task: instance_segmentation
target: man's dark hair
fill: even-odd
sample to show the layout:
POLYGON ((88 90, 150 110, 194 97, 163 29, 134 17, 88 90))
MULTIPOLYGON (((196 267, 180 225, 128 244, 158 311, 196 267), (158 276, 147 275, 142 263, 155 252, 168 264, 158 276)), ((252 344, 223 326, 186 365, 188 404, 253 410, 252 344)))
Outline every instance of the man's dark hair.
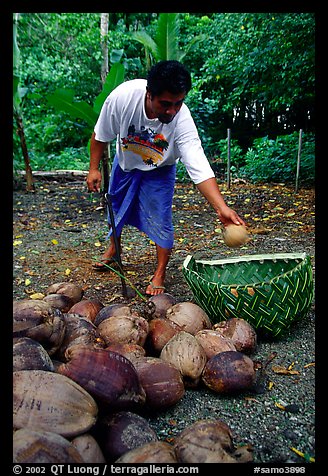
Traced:
POLYGON ((161 61, 156 64, 149 70, 147 78, 147 87, 149 91, 153 96, 157 96, 166 91, 172 94, 179 94, 184 92, 187 94, 191 88, 191 77, 189 71, 185 68, 183 64, 175 60, 164 60, 166 61, 161 61))

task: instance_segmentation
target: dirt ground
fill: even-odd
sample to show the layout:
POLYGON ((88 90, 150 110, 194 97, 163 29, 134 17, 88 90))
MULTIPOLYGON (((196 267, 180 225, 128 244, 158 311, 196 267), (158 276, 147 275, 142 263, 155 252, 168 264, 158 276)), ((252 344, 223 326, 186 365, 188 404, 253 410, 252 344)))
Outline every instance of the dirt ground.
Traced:
MULTIPOLYGON (((315 366, 315 327, 314 323, 315 307, 314 302, 308 316, 283 339, 275 341, 260 341, 254 359, 263 362, 273 352, 277 353, 275 364, 293 368, 297 374, 276 375, 269 368, 269 379, 275 384, 263 394, 222 398, 206 389, 190 390, 177 406, 165 412, 149 416, 160 437, 169 441, 188 424, 198 419, 211 417, 222 418, 230 425, 237 441, 249 443, 254 447, 254 462, 308 463, 315 455, 315 366), (294 404, 294 412, 287 412, 278 407, 279 401, 281 405, 294 404)), ((71 281, 81 285, 87 298, 98 298, 104 305, 124 301, 120 277, 112 272, 101 273, 92 270, 92 263, 100 258, 107 245, 106 239, 108 230, 105 211, 101 204, 101 195, 88 193, 83 179, 63 180, 37 180, 35 192, 25 192, 24 185, 16 188, 13 193, 13 299, 24 299, 36 292, 43 293, 50 284, 63 281, 71 281)), ((230 190, 223 184, 221 189, 227 204, 236 210, 246 221, 251 240, 239 250, 227 248, 222 240, 221 227, 214 212, 192 184, 177 183, 173 206, 175 234, 175 245, 167 271, 166 290, 180 301, 192 301, 192 294, 181 273, 183 260, 189 253, 198 258, 220 258, 245 254, 289 252, 305 252, 310 255, 315 276, 315 190, 300 188, 296 194, 293 188, 282 184, 266 185, 252 185, 241 181, 232 183, 230 190)), ((147 237, 134 228, 127 227, 122 236, 124 272, 132 287, 144 293, 155 267, 155 246, 147 237)), ((133 306, 140 304, 141 298, 137 295, 127 301, 133 306)))

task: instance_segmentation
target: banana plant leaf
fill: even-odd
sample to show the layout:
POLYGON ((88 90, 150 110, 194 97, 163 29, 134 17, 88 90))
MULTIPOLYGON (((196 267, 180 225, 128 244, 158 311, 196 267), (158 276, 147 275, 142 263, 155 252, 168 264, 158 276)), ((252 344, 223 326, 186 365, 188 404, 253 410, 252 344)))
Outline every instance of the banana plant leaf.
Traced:
POLYGON ((95 100, 93 107, 84 101, 74 101, 75 90, 67 88, 57 88, 53 94, 47 95, 47 102, 57 110, 63 111, 69 114, 73 118, 78 118, 84 120, 88 125, 91 131, 95 124, 102 106, 109 93, 117 86, 124 81, 125 67, 120 63, 114 63, 111 67, 110 71, 108 74, 102 90, 95 100))
POLYGON ((54 93, 47 96, 48 103, 58 110, 64 111, 74 118, 79 118, 85 121, 91 127, 93 127, 97 119, 97 114, 91 106, 84 101, 74 101, 74 96, 75 92, 73 89, 57 88, 54 93))
POLYGON ((98 116, 102 106, 105 100, 112 90, 116 88, 120 84, 124 81, 125 69, 122 63, 114 63, 111 68, 108 74, 102 90, 95 100, 93 107, 93 109, 98 116))

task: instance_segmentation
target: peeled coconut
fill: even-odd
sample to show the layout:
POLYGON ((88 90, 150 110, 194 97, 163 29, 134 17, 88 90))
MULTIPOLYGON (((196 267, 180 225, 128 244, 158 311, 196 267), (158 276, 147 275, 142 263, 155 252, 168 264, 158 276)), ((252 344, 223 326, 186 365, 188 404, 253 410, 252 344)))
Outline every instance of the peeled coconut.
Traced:
POLYGON ((252 461, 252 451, 248 444, 241 447, 235 448, 233 441, 232 431, 226 423, 218 419, 212 420, 205 420, 199 420, 187 427, 175 438, 174 447, 179 462, 186 463, 243 463, 252 461))
POLYGON ((166 314, 166 318, 170 320, 179 326, 180 326, 183 331, 188 332, 193 335, 194 335, 199 331, 206 328, 211 328, 212 324, 208 316, 203 309, 199 306, 191 302, 185 301, 174 305, 167 310, 166 314))
POLYGON ((168 293, 164 293, 156 295, 149 297, 149 301, 153 302, 155 306, 155 308, 153 316, 155 318, 164 317, 166 316, 166 312, 168 308, 176 304, 177 302, 176 298, 172 295, 168 293))
POLYGON ((59 282, 51 285, 46 289, 45 293, 46 295, 55 294, 62 294, 66 296, 71 300, 72 304, 71 306, 80 301, 84 295, 84 291, 81 286, 71 282, 59 282))
POLYGON ((198 383, 207 360, 206 354, 203 348, 193 335, 184 331, 181 331, 171 338, 163 348, 160 355, 160 358, 176 366, 181 373, 183 377, 185 385, 191 387, 195 387, 198 383))
POLYGON ((172 364, 156 357, 141 357, 134 360, 133 364, 137 372, 141 386, 146 391, 146 406, 151 409, 160 410, 170 407, 177 403, 183 396, 185 392, 184 383, 180 371, 172 364))
POLYGON ((130 411, 122 411, 109 415, 99 418, 97 439, 103 449, 106 460, 114 460, 120 457, 127 452, 144 445, 153 441, 158 441, 157 434, 144 417, 130 411))
POLYGON ((110 345, 106 346, 106 350, 109 350, 117 353, 121 355, 122 355, 133 363, 134 359, 141 357, 145 357, 146 353, 145 349, 141 346, 137 344, 133 343, 121 342, 115 342, 117 343, 108 344, 110 345))
POLYGON ((214 331, 219 333, 226 338, 230 339, 233 343, 237 351, 242 352, 246 354, 250 354, 254 352, 256 348, 257 344, 257 335, 255 330, 250 323, 245 320, 241 318, 231 318, 224 321, 219 322, 213 326, 214 331))
POLYGON ((115 303, 102 307, 104 308, 100 309, 94 320, 94 324, 97 326, 104 320, 114 316, 131 315, 131 311, 129 307, 125 304, 121 303, 115 303))
POLYGON ((248 240, 248 234, 245 226, 241 225, 239 225, 231 224, 226 227, 223 233, 223 237, 225 244, 229 247, 236 248, 241 246, 247 242, 248 240))
POLYGON ((70 313, 77 314, 88 319, 92 322, 94 322, 96 317, 99 312, 104 306, 99 300, 95 299, 82 299, 82 300, 76 303, 71 307, 69 311, 70 313))
POLYGON ((88 433, 84 433, 76 437, 71 441, 72 445, 76 448, 81 455, 85 463, 92 464, 101 464, 106 463, 103 453, 97 441, 92 435, 88 433))
POLYGON ((146 339, 145 344, 145 348, 150 355, 154 356, 158 356, 165 345, 172 337, 182 330, 182 328, 172 321, 168 319, 164 318, 153 318, 149 323, 149 330, 146 339))
POLYGON ((195 333, 195 337, 204 350, 208 359, 221 352, 228 351, 233 351, 237 350, 232 340, 226 337, 219 332, 215 330, 211 329, 204 329, 195 333))
POLYGON ((114 343, 134 343, 143 346, 145 342, 148 333, 149 327, 148 321, 144 318, 137 315, 132 314, 130 315, 119 315, 110 317, 102 321, 97 327, 100 336, 104 339, 107 346, 114 343))
POLYGON ((237 351, 226 351, 213 356, 212 358, 208 360, 203 370, 202 379, 205 385, 216 393, 224 394, 235 393, 239 393, 250 389, 254 386, 256 374, 253 361, 246 355, 237 351))

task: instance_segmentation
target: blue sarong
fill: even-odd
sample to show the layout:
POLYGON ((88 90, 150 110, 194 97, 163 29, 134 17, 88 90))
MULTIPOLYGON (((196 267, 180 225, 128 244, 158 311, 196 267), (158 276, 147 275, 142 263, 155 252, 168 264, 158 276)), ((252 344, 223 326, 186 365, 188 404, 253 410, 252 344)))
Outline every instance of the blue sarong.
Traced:
MULTIPOLYGON (((120 236, 124 225, 130 225, 135 227, 146 234, 150 239, 163 248, 172 249, 174 241, 174 230, 172 220, 172 206, 176 173, 176 168, 175 164, 161 167, 148 171, 144 171, 136 169, 127 172, 123 171, 119 165, 116 155, 113 162, 109 186, 109 192, 115 217, 115 222, 117 235, 120 236)), ((112 235, 112 230, 109 231, 108 237, 112 235)))

